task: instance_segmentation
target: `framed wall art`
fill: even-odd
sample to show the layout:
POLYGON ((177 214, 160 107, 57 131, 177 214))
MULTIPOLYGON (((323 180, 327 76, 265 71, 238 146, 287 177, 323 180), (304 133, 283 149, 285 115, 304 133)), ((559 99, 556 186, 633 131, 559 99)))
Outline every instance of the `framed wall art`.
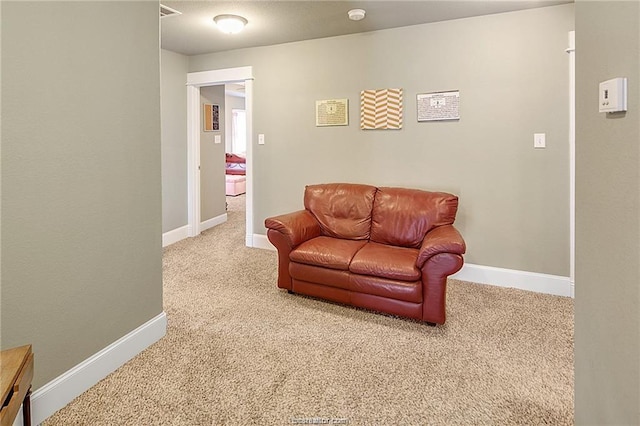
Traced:
POLYGON ((437 92, 421 94, 417 94, 417 118, 418 122, 427 121, 460 120, 459 105, 460 100, 459 91, 449 91, 447 92, 437 92))
POLYGON ((211 104, 204 104, 204 120, 203 120, 205 132, 214 131, 219 131, 220 129, 219 105, 211 104))
POLYGON ((391 88, 389 89, 365 90, 361 92, 361 129, 401 129, 403 117, 403 88, 391 88))
POLYGON ((348 99, 333 99, 331 100, 320 100, 316 101, 316 126, 320 127, 325 126, 344 126, 348 125, 348 99))

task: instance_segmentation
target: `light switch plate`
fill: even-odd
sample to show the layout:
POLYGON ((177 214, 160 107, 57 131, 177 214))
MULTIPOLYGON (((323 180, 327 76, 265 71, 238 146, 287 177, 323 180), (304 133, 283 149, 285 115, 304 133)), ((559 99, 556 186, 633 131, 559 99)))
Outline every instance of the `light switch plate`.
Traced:
POLYGON ((221 135, 215 135, 214 138, 214 143, 216 144, 220 144, 221 142, 221 135))
POLYGON ((535 133, 534 136, 534 148, 545 148, 546 146, 546 134, 544 133, 535 133))

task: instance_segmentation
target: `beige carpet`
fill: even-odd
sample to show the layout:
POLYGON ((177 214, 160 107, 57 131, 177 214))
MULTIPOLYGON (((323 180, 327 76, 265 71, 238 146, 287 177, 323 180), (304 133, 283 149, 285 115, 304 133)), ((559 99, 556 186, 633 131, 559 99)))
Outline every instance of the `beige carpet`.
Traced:
POLYGON ((168 319, 168 335, 51 417, 44 425, 275 425, 298 424, 404 425, 551 424, 573 424, 573 303, 571 299, 451 280, 448 287, 448 320, 444 326, 432 327, 411 321, 289 294, 276 288, 276 252, 244 247, 243 196, 229 199, 229 220, 198 237, 176 243, 164 250, 164 304, 168 319))

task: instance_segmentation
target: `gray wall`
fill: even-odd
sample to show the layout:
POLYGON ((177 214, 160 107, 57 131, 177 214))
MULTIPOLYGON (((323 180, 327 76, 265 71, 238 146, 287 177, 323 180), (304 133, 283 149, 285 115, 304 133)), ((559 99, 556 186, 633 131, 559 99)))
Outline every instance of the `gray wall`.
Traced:
POLYGON ((2 181, 1 264, 2 276, 1 323, 2 349, 32 342, 36 357, 34 385, 36 389, 162 312, 161 239, 159 29, 158 2, 2 2, 2 181))
POLYGON ((220 131, 204 132, 204 124, 201 129, 200 150, 200 182, 201 204, 201 222, 226 214, 225 181, 225 90, 223 85, 204 87, 200 88, 201 100, 200 112, 201 116, 201 123, 204 123, 203 110, 203 103, 219 105, 220 131), (220 136, 220 143, 215 145, 214 140, 216 135, 220 136))
POLYGON ((639 116, 640 78, 640 2, 603 2, 579 1, 576 5, 577 144, 576 149, 576 225, 575 378, 576 424, 611 425, 640 425, 640 120, 639 116), (598 113, 598 83, 616 77, 628 77, 628 112, 611 115, 598 113))
POLYGON ((183 55, 165 50, 161 50, 161 80, 162 148, 162 231, 167 232, 187 225, 188 221, 187 214, 187 103, 186 79, 188 71, 188 58, 183 55))
POLYGON ((190 57, 190 72, 249 65, 254 69, 254 145, 259 132, 265 134, 267 144, 254 146, 254 230, 264 234, 263 218, 301 208, 304 184, 345 181, 449 191, 461 196, 457 223, 468 244, 468 263, 569 276, 568 56, 566 52, 568 32, 574 29, 574 4, 552 7, 266 47, 190 57), (396 87, 404 88, 404 126, 402 130, 364 131, 359 128, 360 90, 396 87), (416 122, 416 93, 459 89, 461 98, 461 120, 454 122, 416 122), (349 98, 349 127, 315 127, 315 100, 349 98), (547 149, 533 149, 533 134, 539 131, 547 134, 547 149))

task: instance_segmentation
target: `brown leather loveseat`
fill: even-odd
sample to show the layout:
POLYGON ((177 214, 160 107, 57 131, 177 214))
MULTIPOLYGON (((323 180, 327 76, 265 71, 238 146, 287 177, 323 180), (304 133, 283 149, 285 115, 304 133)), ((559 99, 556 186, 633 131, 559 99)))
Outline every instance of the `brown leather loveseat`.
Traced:
POLYGON ((336 183, 306 186, 304 197, 304 210, 265 219, 268 238, 278 251, 278 286, 289 291, 419 320, 432 324, 443 324, 445 320, 445 298, 447 277, 462 268, 465 242, 453 225, 459 200, 455 195, 413 189, 381 187, 357 184, 336 183))

